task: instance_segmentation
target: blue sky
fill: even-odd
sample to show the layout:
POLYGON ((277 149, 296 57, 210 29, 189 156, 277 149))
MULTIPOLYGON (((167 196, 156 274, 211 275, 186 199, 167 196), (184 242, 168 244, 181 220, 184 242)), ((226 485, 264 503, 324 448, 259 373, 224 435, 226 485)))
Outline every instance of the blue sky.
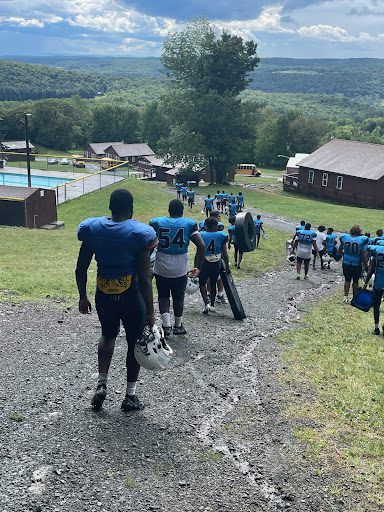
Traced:
POLYGON ((0 0, 0 55, 95 55, 160 56, 162 42, 167 33, 182 29, 187 21, 199 16, 206 16, 219 34, 223 30, 258 42, 259 56, 264 57, 328 58, 373 57, 384 58, 384 0, 192 0, 80 0, 0 0))

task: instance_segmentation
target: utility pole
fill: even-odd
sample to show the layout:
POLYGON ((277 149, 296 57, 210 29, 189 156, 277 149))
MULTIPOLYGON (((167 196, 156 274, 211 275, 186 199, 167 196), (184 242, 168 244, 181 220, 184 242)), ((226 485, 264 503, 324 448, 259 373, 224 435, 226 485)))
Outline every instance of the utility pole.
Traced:
POLYGON ((27 171, 28 183, 28 187, 31 187, 31 178, 30 157, 29 136, 28 123, 28 119, 31 115, 30 113, 26 113, 24 114, 25 124, 25 137, 26 141, 27 161, 27 171))

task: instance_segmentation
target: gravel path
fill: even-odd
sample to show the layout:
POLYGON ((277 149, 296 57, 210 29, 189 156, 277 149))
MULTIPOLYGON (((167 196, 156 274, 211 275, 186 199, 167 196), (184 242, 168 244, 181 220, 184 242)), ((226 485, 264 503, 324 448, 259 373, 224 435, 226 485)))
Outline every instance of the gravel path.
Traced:
POLYGON ((159 510, 170 512, 246 512, 287 510, 313 512, 350 510, 348 502, 327 494, 325 489, 334 486, 345 489, 340 475, 321 476, 307 459, 303 448, 292 436, 292 429, 299 424, 290 418, 278 375, 285 371, 280 355, 281 348, 273 338, 282 329, 296 326, 302 310, 320 296, 330 292, 340 281, 339 270, 312 272, 308 281, 296 281, 292 266, 253 280, 239 283, 239 289, 248 317, 243 323, 234 321, 227 305, 217 306, 218 312, 207 317, 201 314, 202 304, 197 294, 187 298, 185 322, 189 335, 170 339, 175 355, 172 368, 160 374, 142 371, 138 392, 147 405, 143 412, 126 414, 121 412, 120 405, 124 393, 125 365, 125 340, 121 336, 118 340, 109 382, 109 394, 102 412, 94 413, 89 405, 96 379, 96 347, 99 329, 96 313, 83 317, 74 310, 38 304, 0 304, 1 362, 1 452, 0 507, 1 512, 50 511, 98 512, 159 510))

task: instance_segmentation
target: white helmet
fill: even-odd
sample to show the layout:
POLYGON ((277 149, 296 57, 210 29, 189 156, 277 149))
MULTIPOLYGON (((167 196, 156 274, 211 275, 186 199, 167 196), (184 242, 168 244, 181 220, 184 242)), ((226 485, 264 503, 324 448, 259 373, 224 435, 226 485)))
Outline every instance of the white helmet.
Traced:
POLYGON ((199 291, 199 280, 196 278, 192 278, 188 277, 186 288, 186 293, 190 294, 194 294, 198 289, 199 291))
POLYGON ((289 254, 291 255, 287 256, 287 261, 292 263, 295 262, 296 258, 297 257, 293 254, 289 254))
POLYGON ((331 262, 331 258, 329 254, 325 254, 323 257, 323 261, 328 264, 329 263, 331 262))
POLYGON ((140 338, 136 341, 134 351, 135 358, 139 365, 149 370, 156 371, 164 370, 169 367, 171 358, 173 352, 171 348, 165 341, 163 330, 160 330, 155 324, 152 328, 147 325, 144 329, 140 338))

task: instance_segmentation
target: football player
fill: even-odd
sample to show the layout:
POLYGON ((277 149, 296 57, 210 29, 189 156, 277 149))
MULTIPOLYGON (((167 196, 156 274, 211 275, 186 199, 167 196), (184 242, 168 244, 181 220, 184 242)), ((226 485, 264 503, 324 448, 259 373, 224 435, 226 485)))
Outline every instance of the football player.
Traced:
POLYGON ((154 229, 147 225, 132 219, 133 209, 133 196, 128 190, 118 189, 111 193, 109 206, 111 217, 103 217, 89 218, 80 223, 77 232, 78 239, 82 242, 79 253, 76 270, 76 280, 79 293, 79 311, 84 314, 91 313, 91 304, 87 295, 87 270, 94 255, 97 262, 97 274, 95 304, 101 327, 102 334, 98 346, 98 361, 99 373, 97 387, 91 402, 93 408, 100 409, 106 397, 108 373, 115 346, 115 341, 120 329, 120 321, 124 325, 128 347, 126 359, 127 381, 126 395, 121 407, 125 411, 141 409, 143 405, 136 396, 136 385, 140 367, 134 356, 135 341, 140 337, 146 324, 153 326, 155 322, 150 267, 150 251, 156 247, 158 241, 154 229))
POLYGON ((342 255, 343 261, 342 267, 345 281, 344 286, 344 297, 343 302, 347 304, 349 303, 349 295, 351 280, 352 282, 353 296, 355 295, 362 272, 362 267, 367 268, 367 254, 365 249, 368 244, 368 237, 362 234, 360 226, 354 225, 351 229, 349 234, 340 235, 340 244, 339 254, 342 255))
POLYGON ((188 205, 191 210, 192 210, 194 203, 195 196, 195 192, 190 188, 187 192, 188 201, 188 205))
POLYGON ((214 200, 209 193, 206 198, 204 200, 204 205, 206 216, 207 217, 209 217, 213 209, 213 204, 214 200))
POLYGON ((197 267, 190 272, 191 277, 197 277, 204 258, 205 248, 195 220, 183 217, 184 206, 179 200, 175 199, 169 203, 169 216, 158 217, 151 220, 150 224, 154 229, 159 240, 154 268, 154 272, 158 294, 159 306, 165 338, 172 334, 177 335, 186 334, 186 330, 182 322, 185 292, 189 267, 188 249, 190 240, 197 246, 197 267), (172 330, 170 312, 170 295, 172 295, 174 316, 174 326, 172 330))
POLYGON ((261 216, 259 213, 256 217, 256 219, 253 219, 255 225, 256 231, 256 239, 257 237, 256 243, 256 247, 258 248, 262 230, 264 234, 263 223, 262 219, 261 221, 261 216))
POLYGON ((300 276, 302 263, 304 263, 304 279, 308 279, 309 264, 310 262, 312 250, 316 253, 318 251, 315 239, 316 239, 316 232, 311 229, 311 224, 306 222, 304 229, 298 230, 296 234, 297 235, 295 239, 293 249, 293 253, 296 249, 297 261, 297 275, 296 279, 300 280, 300 276))
POLYGON ((243 258, 243 252, 239 248, 236 240, 235 225, 236 218, 231 216, 228 220, 231 225, 229 226, 228 231, 229 238, 228 245, 228 249, 230 249, 232 244, 233 244, 234 248, 234 259, 236 268, 239 269, 243 258))
POLYGON ((243 193, 241 192, 239 192, 236 199, 237 199, 237 211, 240 212, 242 211, 245 206, 243 193))
MULTIPOLYGON (((374 335, 380 335, 380 329, 379 325, 380 317, 380 307, 384 291, 384 246, 380 245, 369 245, 367 248, 372 256, 371 259, 369 269, 365 281, 364 288, 366 288, 373 274, 375 275, 373 286, 373 303, 374 325, 374 335)), ((384 334, 384 325, 383 327, 383 336, 384 334)))

